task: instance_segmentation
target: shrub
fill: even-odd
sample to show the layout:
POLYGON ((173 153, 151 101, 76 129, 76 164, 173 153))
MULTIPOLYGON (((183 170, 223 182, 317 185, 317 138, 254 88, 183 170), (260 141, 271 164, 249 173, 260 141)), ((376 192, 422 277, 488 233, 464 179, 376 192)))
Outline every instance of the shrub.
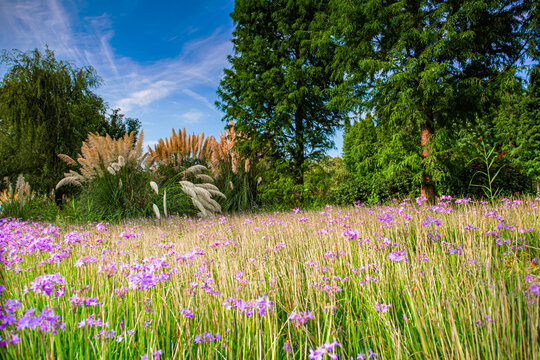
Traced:
POLYGON ((29 184, 21 173, 18 177, 14 187, 7 178, 4 179, 6 187, 0 195, 0 215, 3 217, 8 217, 26 219, 35 218, 39 218, 43 220, 54 220, 58 215, 58 209, 48 195, 38 195, 31 189, 29 184))

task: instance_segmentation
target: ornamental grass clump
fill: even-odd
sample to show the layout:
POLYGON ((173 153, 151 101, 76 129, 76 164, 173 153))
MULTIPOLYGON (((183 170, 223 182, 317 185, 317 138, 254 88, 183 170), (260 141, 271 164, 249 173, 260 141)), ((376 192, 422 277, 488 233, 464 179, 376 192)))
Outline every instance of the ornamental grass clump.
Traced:
POLYGON ((226 131, 221 133, 219 142, 215 141, 209 164, 214 176, 216 183, 226 196, 227 200, 222 202, 225 211, 233 211, 250 209, 256 204, 257 190, 257 186, 261 179, 257 174, 257 162, 249 157, 240 155, 242 154, 234 147, 238 136, 234 129, 232 122, 226 131))
POLYGON ((184 127, 183 131, 178 130, 178 134, 173 128, 171 137, 159 140, 157 144, 153 148, 149 146, 148 150, 147 167, 158 166, 188 167, 195 164, 205 164, 210 159, 215 140, 212 136, 205 139, 204 133, 187 135, 184 127))
POLYGON ((143 153, 143 131, 135 140, 135 133, 125 134, 121 139, 113 139, 109 135, 103 136, 95 134, 90 134, 87 140, 82 144, 81 151, 76 161, 63 153, 58 156, 67 163, 74 166, 79 165, 78 171, 72 170, 56 185, 57 189, 66 185, 73 185, 82 187, 82 191, 76 205, 78 211, 84 214, 80 217, 97 220, 108 219, 120 219, 144 216, 150 214, 150 202, 152 195, 148 185, 150 178, 150 173, 142 166, 147 155, 143 153))
POLYGON ((53 195, 37 194, 32 190, 29 183, 25 180, 24 175, 20 174, 13 185, 6 176, 4 180, 5 189, 0 194, 0 216, 5 217, 10 217, 26 219, 36 217, 51 219, 55 219, 57 215, 58 211, 56 207, 50 199, 53 195))
POLYGON ((207 168, 201 165, 195 165, 182 172, 183 180, 178 183, 181 185, 182 191, 190 197, 193 204, 199 211, 199 216, 205 218, 217 213, 221 213, 221 207, 218 202, 211 198, 215 196, 225 199, 226 197, 216 186, 211 183, 214 180, 209 176, 203 173, 207 168), (188 181, 189 178, 193 178, 197 181, 207 181, 203 183, 188 181))
POLYGON ((143 152, 143 131, 142 131, 135 142, 135 131, 125 135, 119 139, 113 139, 108 135, 102 136, 90 133, 87 140, 82 143, 81 152, 77 157, 77 161, 64 154, 59 154, 58 157, 69 165, 76 166, 80 166, 79 172, 72 170, 65 174, 63 179, 57 183, 56 189, 69 184, 78 186, 97 177, 102 177, 108 172, 114 176, 120 169, 128 163, 140 168, 146 156, 143 152))

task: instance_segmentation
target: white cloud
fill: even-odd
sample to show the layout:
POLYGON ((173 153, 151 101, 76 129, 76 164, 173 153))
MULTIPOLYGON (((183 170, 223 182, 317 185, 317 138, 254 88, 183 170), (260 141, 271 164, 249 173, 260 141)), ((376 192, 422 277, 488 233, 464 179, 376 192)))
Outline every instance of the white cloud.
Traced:
POLYGON ((184 94, 196 99, 208 108, 215 111, 210 101, 192 90, 201 86, 216 87, 222 75, 222 70, 227 64, 226 57, 231 51, 230 34, 222 29, 218 29, 208 37, 194 40, 183 45, 180 55, 151 63, 142 64, 132 59, 116 54, 110 43, 114 35, 113 25, 108 14, 92 17, 78 18, 75 3, 66 3, 65 7, 60 0, 47 0, 43 1, 31 0, 0 0, 0 47, 9 48, 15 47, 23 50, 42 47, 46 44, 55 51, 57 57, 71 61, 77 66, 93 65, 105 83, 99 91, 113 107, 119 107, 124 111, 145 107, 173 93, 184 94), (86 29, 83 33, 74 31, 75 26, 86 29))
POLYGON ((115 107, 119 107, 122 111, 126 112, 130 110, 135 106, 143 107, 155 101, 165 97, 171 93, 174 89, 175 83, 170 81, 161 80, 149 85, 146 89, 137 91, 130 94, 128 97, 118 100, 115 107))
POLYGON ((192 110, 188 112, 183 114, 182 117, 184 119, 185 123, 190 124, 196 123, 200 121, 200 119, 204 117, 204 113, 196 110, 192 110))
POLYGON ((189 89, 183 89, 182 92, 183 93, 188 96, 196 100, 204 105, 209 109, 215 112, 217 112, 216 107, 205 97, 189 89))
MULTIPOLYGON (((107 13, 91 17, 80 17, 79 2, 55 0, 0 0, 0 48, 25 50, 37 48, 42 49, 47 43, 59 59, 68 60, 78 67, 91 65, 104 80, 102 86, 95 91, 113 108, 120 108, 127 116, 138 118, 143 122, 145 133, 154 139, 169 136, 171 127, 178 126, 178 122, 183 123, 189 131, 197 131, 203 120, 206 132, 218 134, 222 127, 220 119, 221 114, 213 104, 216 89, 223 74, 223 69, 228 66, 227 55, 232 52, 231 29, 218 28, 211 35, 184 43, 175 56, 152 62, 139 62, 120 53, 111 45, 115 35, 113 17, 107 13)), ((0 77, 6 69, 0 63, 0 77)))

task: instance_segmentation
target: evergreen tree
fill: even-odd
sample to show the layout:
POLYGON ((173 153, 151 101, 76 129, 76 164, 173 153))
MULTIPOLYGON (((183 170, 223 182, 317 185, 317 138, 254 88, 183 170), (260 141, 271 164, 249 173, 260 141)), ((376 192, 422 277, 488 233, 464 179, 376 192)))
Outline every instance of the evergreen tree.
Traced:
POLYGON ((225 112, 224 122, 233 121, 238 141, 237 149, 249 156, 261 156, 277 164, 286 165, 291 170, 297 184, 302 183, 305 159, 321 157, 333 144, 332 136, 340 123, 339 113, 329 110, 326 106, 330 98, 328 90, 334 86, 329 65, 333 55, 333 46, 321 48, 316 40, 327 22, 327 1, 310 0, 268 1, 236 0, 232 16, 235 26, 233 35, 234 55, 229 57, 231 68, 226 70, 218 90, 221 101, 216 104, 225 112))
POLYGON ((336 72, 346 80, 332 103, 340 109, 367 111, 376 110, 382 123, 387 123, 394 133, 415 131, 420 130, 419 139, 423 166, 421 192, 432 200, 436 196, 432 173, 437 165, 430 159, 430 152, 437 129, 458 130, 468 121, 472 121, 483 105, 492 100, 490 87, 500 85, 524 59, 526 53, 533 44, 533 1, 493 1, 473 0, 457 1, 401 0, 397 1, 377 0, 362 1, 334 0, 332 4, 332 27, 326 39, 339 45, 334 64, 336 72))
POLYGON ((526 170, 528 175, 532 177, 535 181, 537 194, 540 195, 540 66, 536 66, 531 73, 530 79, 526 94, 523 98, 521 108, 523 113, 513 128, 513 131, 516 135, 516 147, 513 152, 517 157, 518 160, 526 170))

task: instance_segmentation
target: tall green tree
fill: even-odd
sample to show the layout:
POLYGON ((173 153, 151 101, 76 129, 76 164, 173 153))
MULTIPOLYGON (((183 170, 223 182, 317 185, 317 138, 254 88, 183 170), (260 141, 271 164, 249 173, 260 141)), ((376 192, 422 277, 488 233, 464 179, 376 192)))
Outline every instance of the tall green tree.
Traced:
POLYGON ((15 177, 20 173, 24 174, 34 188, 48 193, 62 177, 67 168, 57 155, 61 153, 73 156, 79 151, 82 141, 86 139, 89 132, 113 132, 112 136, 121 136, 121 131, 126 131, 139 125, 134 119, 126 122, 118 111, 107 117, 107 103, 92 91, 100 85, 101 80, 92 67, 76 67, 69 63, 56 59, 53 50, 46 48, 42 53, 37 49, 26 53, 19 51, 10 52, 4 51, 0 61, 9 67, 0 83, 0 177, 9 176, 15 177))
POLYGON ((433 171, 437 165, 429 158, 433 139, 438 130, 458 131, 467 121, 472 121, 483 106, 490 101, 490 87, 500 85, 525 58, 526 54, 534 44, 533 17, 535 4, 532 0, 518 1, 495 1, 473 0, 456 1, 410 0, 374 0, 364 1, 332 0, 331 28, 326 39, 339 45, 336 53, 334 65, 336 76, 341 76, 346 80, 332 102, 337 108, 361 111, 377 111, 379 121, 387 123, 394 133, 420 130, 417 136, 421 146, 422 172, 421 193, 433 200, 436 194, 433 178, 433 171))
POLYGON ((326 106, 330 99, 329 90, 336 85, 331 76, 330 64, 333 56, 334 45, 321 47, 316 40, 328 22, 327 1, 313 0, 265 1, 237 0, 231 16, 235 25, 232 42, 234 54, 229 57, 230 69, 226 69, 218 90, 220 101, 216 105, 225 112, 224 121, 233 121, 238 141, 237 149, 249 156, 260 156, 291 169, 297 185, 302 183, 305 159, 321 157, 333 144, 332 136, 340 125, 339 112, 329 110, 326 106))

